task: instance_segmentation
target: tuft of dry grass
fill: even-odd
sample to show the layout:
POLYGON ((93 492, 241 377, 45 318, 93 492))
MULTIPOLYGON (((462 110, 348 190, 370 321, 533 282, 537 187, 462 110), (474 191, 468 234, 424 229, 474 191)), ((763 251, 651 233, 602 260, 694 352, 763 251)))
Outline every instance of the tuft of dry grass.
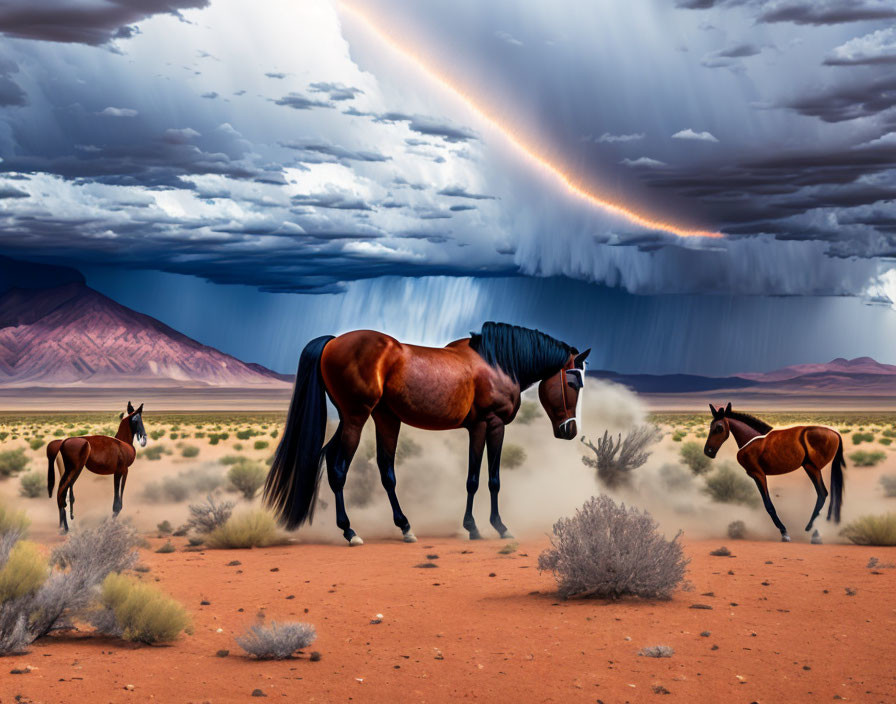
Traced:
POLYGON ((232 516, 221 526, 209 533, 206 542, 209 547, 223 549, 239 549, 268 546, 273 544, 277 541, 278 535, 275 519, 267 512, 262 510, 251 510, 232 516))
POLYGON ((182 632, 190 629, 190 619, 183 606, 156 588, 120 574, 113 573, 106 577, 102 585, 101 601, 102 609, 92 615, 92 622, 100 631, 132 641, 150 644, 174 641, 182 632))
POLYGON ((661 645, 656 646, 649 646, 641 649, 638 654, 640 656, 655 658, 669 658, 674 654, 674 650, 672 647, 661 645))
POLYGON ((854 543, 860 545, 891 546, 896 545, 896 511, 881 515, 865 515, 851 522, 841 530, 841 534, 854 543))

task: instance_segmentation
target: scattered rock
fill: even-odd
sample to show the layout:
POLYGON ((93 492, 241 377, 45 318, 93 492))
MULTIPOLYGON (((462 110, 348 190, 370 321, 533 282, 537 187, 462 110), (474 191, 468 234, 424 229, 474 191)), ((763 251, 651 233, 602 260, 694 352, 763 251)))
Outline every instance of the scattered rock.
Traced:
POLYGON ((434 560, 439 559, 439 555, 437 554, 427 554, 426 557, 427 560, 434 560))
POLYGON ((128 684, 124 686, 124 689, 128 691, 133 691, 135 688, 136 687, 132 684, 128 684))
POLYGON ((719 648, 719 646, 714 644, 711 648, 711 650, 718 650, 719 648))
POLYGON ((807 665, 804 665, 802 669, 806 671, 812 670, 811 669, 811 667, 807 665))
POLYGON ((279 568, 277 567, 275 567, 270 569, 270 572, 279 572, 279 568))
POLYGON ((715 596, 714 592, 710 592, 712 591, 701 594, 703 596, 709 597, 713 597, 715 596))
POLYGON ((489 577, 496 577, 496 573, 493 572, 488 574, 489 577))
POLYGON ((639 651, 638 655, 641 656, 655 658, 670 658, 674 653, 674 649, 668 646, 659 645, 657 646, 651 646, 643 648, 639 651))
POLYGON ((713 607, 711 605, 696 603, 697 604, 693 604, 688 608, 693 609, 697 609, 712 610, 713 607))
MULTIPOLYGON (((229 562, 226 566, 240 566, 242 563, 238 560, 233 560, 229 562)), ((256 690, 259 691, 261 690, 256 690)), ((265 695, 260 695, 263 696, 265 695)))
POLYGON ((266 697, 267 695, 261 689, 257 688, 252 691, 251 696, 256 697, 266 697))
POLYGON ((229 650, 225 649, 221 649, 216 652, 216 656, 220 658, 224 658, 229 656, 229 650))
POLYGON ((727 547, 723 546, 719 548, 708 553, 712 556, 718 556, 731 557, 731 552, 727 547))
POLYGON ((704 631, 700 633, 700 636, 705 637, 709 637, 711 634, 711 632, 709 631, 704 631))
POLYGON ((855 596, 857 593, 857 589, 856 589, 849 587, 845 587, 845 591, 847 596, 855 596))
POLYGON ((315 662, 320 661, 322 656, 320 652, 316 651, 312 651, 310 654, 310 658, 309 658, 311 662, 315 662))
POLYGON ((211 604, 211 602, 207 600, 202 600, 199 605, 206 606, 211 604))
POLYGON ((287 600, 291 600, 295 598, 295 595, 289 595, 285 597, 287 600))
POLYGON ((655 694, 671 694, 670 690, 661 685, 655 685, 651 688, 655 694))
POLYGON ((426 569, 431 568, 436 568, 439 566, 438 565, 432 562, 423 562, 425 563, 420 563, 413 566, 416 568, 422 568, 426 569))

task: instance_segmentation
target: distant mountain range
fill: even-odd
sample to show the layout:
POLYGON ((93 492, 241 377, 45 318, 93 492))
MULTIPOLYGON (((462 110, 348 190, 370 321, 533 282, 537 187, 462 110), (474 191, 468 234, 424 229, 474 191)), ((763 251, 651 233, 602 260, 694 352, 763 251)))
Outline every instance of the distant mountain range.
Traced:
POLYGON ((639 393, 648 394, 684 394, 714 391, 748 391, 752 393, 845 396, 888 396, 896 398, 896 365, 882 364, 869 357, 851 359, 837 358, 828 363, 796 365, 769 372, 757 373, 746 373, 725 377, 709 377, 679 374, 665 375, 628 375, 607 371, 588 372, 593 376, 624 385, 639 393))
MULTIPOLYGON (((289 388, 291 377, 278 374, 258 364, 248 364, 185 336, 155 319, 125 307, 87 286, 82 278, 68 275, 55 278, 67 282, 50 288, 15 286, 0 287, 0 386, 11 387, 53 386, 156 387, 289 388)), ((0 260, 0 275, 10 266, 0 260)))

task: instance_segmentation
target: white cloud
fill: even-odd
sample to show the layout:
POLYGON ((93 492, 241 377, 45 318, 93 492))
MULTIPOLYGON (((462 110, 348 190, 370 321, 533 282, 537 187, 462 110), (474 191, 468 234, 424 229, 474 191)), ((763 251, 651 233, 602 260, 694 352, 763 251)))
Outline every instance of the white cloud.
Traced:
POLYGON ((623 159, 618 163, 631 167, 637 167, 660 168, 666 166, 664 162, 643 156, 636 159, 623 159))
POLYGON ((136 109, 126 108, 121 108, 109 106, 97 114, 102 116, 115 117, 135 117, 139 114, 136 109))
POLYGON ((672 139, 678 139, 704 141, 717 143, 720 141, 708 131, 703 131, 697 132, 690 128, 687 128, 672 135, 672 139))
POLYGON ((896 28, 892 27, 852 39, 837 47, 827 56, 824 63, 828 65, 844 65, 896 63, 896 28))
POLYGON ((645 137, 645 133, 621 134, 613 134, 606 132, 599 137, 593 140, 598 143, 622 143, 641 140, 645 137))

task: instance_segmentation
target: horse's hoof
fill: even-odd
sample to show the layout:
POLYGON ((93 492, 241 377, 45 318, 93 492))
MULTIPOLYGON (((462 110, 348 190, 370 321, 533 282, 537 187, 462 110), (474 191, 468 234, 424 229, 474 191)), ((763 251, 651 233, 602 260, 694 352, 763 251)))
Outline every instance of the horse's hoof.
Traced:
POLYGON ((403 533, 403 541, 407 543, 413 543, 417 542, 417 538, 411 530, 403 533))
POLYGON ((782 534, 781 541, 784 542, 791 542, 791 537, 787 534, 782 534))
POLYGON ((478 529, 475 529, 469 532, 469 539, 472 540, 481 540, 483 539, 478 529))
POLYGON ((363 540, 359 535, 354 535, 349 541, 349 546, 359 546, 364 544, 363 540))
POLYGON ((504 531, 504 532, 500 534, 500 538, 510 540, 514 539, 514 536, 508 531, 504 531))
POLYGON ((823 544, 822 539, 818 530, 816 529, 813 533, 810 540, 811 544, 823 544))

